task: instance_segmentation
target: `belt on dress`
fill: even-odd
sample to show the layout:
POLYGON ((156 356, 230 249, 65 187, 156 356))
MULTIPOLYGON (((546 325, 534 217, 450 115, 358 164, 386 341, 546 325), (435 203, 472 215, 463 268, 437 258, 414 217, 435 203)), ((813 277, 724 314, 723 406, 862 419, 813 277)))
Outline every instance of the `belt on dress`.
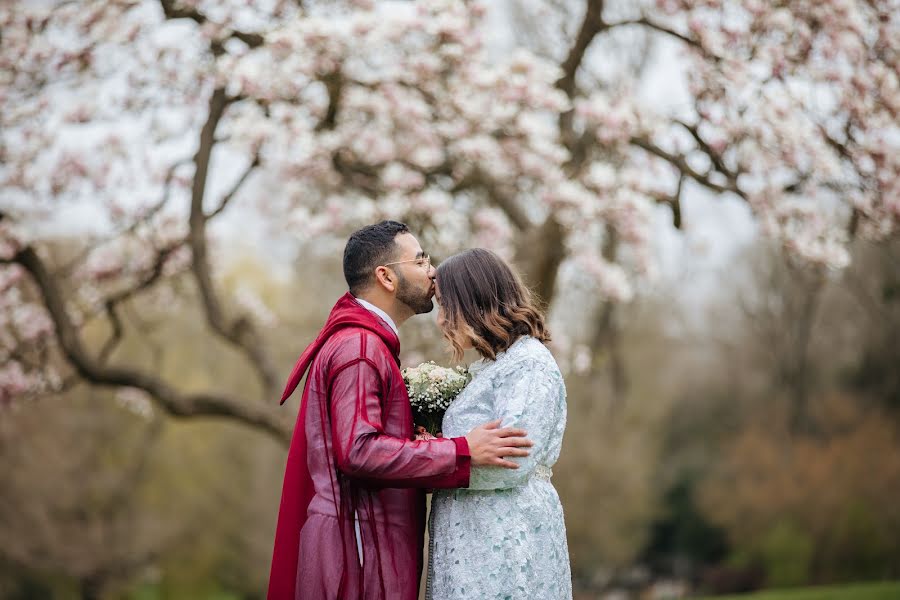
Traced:
POLYGON ((553 474, 552 470, 550 467, 543 465, 537 465, 532 475, 534 477, 548 481, 550 481, 553 474))

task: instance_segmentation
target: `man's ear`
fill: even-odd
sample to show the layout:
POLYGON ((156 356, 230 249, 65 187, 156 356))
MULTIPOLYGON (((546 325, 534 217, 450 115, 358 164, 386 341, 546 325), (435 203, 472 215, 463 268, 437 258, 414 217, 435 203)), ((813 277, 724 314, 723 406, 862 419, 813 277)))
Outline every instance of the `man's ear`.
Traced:
POLYGON ((376 268, 375 274, 377 283, 387 291, 392 293, 395 291, 397 279, 395 274, 389 269, 386 267, 380 266, 376 268))

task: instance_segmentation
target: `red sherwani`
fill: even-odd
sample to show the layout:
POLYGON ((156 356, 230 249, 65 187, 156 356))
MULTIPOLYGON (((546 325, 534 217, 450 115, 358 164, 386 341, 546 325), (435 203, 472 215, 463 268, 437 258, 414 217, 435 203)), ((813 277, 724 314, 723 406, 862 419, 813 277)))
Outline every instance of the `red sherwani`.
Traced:
POLYGON ((294 391, 304 374, 309 371, 288 456, 269 583, 268 600, 416 600, 421 569, 424 526, 424 488, 468 487, 471 458, 465 438, 414 441, 410 402, 399 368, 399 340, 387 324, 359 304, 348 292, 337 302, 318 337, 303 353, 290 376, 282 402, 294 391))

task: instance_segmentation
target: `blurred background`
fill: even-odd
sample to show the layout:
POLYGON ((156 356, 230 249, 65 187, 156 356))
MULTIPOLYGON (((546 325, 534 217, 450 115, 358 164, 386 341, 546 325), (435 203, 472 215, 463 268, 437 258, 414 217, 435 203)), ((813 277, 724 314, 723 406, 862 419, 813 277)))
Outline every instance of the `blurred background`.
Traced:
MULTIPOLYGON (((388 1, 233 0, 9 0, 0 8, 0 599, 255 599, 264 597, 285 459, 298 399, 278 407, 282 382, 345 288, 339 260, 348 234, 382 218, 406 221, 436 262, 468 246, 488 247, 510 260, 544 303, 569 396, 569 424, 554 480, 565 509, 576 599, 689 598, 755 592, 760 599, 900 599, 900 82, 900 7, 895 0, 656 0, 388 1)), ((451 360, 431 314, 410 320, 401 331, 403 364, 451 360)))

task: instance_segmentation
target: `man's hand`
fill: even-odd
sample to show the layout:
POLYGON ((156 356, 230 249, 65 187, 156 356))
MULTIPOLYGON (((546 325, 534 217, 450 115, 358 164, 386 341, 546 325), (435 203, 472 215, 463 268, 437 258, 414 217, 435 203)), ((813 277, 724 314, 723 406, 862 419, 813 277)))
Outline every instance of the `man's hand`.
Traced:
POLYGON ((474 428, 465 436, 469 446, 472 466, 497 466, 512 469, 520 467, 517 463, 503 459, 507 457, 524 457, 529 455, 529 451, 524 449, 533 446, 533 442, 526 438, 527 432, 521 429, 511 428, 500 428, 501 420, 496 420, 474 428))

